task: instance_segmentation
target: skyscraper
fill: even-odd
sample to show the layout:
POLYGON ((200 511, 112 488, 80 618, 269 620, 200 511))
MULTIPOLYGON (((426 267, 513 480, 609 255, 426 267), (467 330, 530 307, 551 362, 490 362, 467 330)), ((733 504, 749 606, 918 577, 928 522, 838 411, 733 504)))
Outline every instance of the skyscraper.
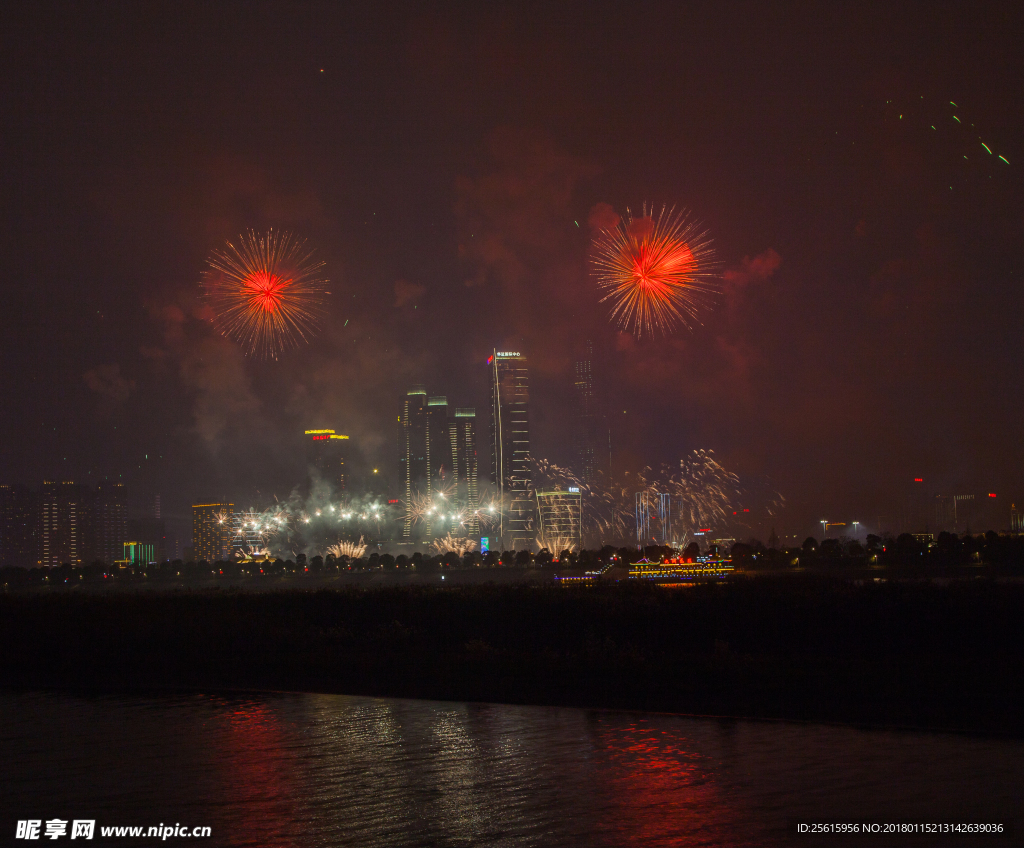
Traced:
POLYGON ((261 526, 259 514, 254 512, 236 512, 231 515, 231 558, 236 559, 247 554, 253 554, 264 549, 266 539, 264 535, 265 529, 261 526))
POLYGON ((588 339, 579 348, 574 363, 575 408, 572 435, 572 442, 577 473, 584 482, 592 482, 598 470, 608 470, 610 451, 608 445, 607 425, 605 419, 598 414, 595 403, 592 362, 593 356, 593 343, 588 339))
POLYGON ((498 528, 501 547, 513 549, 526 549, 534 547, 533 520, 534 505, 531 493, 529 422, 529 394, 527 360, 518 352, 496 350, 488 360, 491 371, 491 481, 497 490, 502 502, 502 517, 498 528))
POLYGON ((408 540, 430 538, 436 533, 442 534, 449 532, 477 536, 480 528, 475 513, 479 502, 475 418, 475 409, 456 408, 450 417, 447 396, 427 396, 424 386, 416 386, 403 397, 399 419, 401 448, 399 458, 402 502, 407 505, 422 504, 424 498, 429 505, 415 527, 412 517, 414 509, 407 508, 402 530, 402 538, 408 540), (461 514, 464 522, 460 527, 450 524, 461 514))
POLYGON ((38 496, 25 485, 0 485, 0 565, 11 565, 23 567, 36 566, 38 559, 39 503, 38 496))
POLYGON ((205 503, 193 505, 193 548, 195 560, 213 563, 219 560, 227 560, 230 556, 233 533, 232 522, 233 503, 205 503))
POLYGON ((427 399, 425 387, 415 385, 402 400, 401 413, 399 417, 400 433, 400 484, 401 498, 406 507, 406 513, 403 521, 402 538, 408 540, 412 538, 413 526, 409 505, 426 489, 426 482, 429 478, 427 435, 427 399))
POLYGON ((74 566, 82 565, 86 554, 86 544, 89 532, 89 493, 85 486, 66 481, 62 482, 44 482, 40 497, 40 553, 39 562, 44 566, 50 567, 68 563, 74 566))
POLYGON ((466 518, 464 528, 466 535, 473 540, 479 538, 479 520, 476 514, 479 505, 478 482, 478 461, 476 445, 475 420, 475 408, 456 408, 454 416, 448 419, 448 426, 451 454, 452 479, 455 485, 454 496, 460 507, 465 509, 466 518))
POLYGON ((334 429, 313 429, 304 431, 307 464, 314 469, 320 483, 328 485, 336 492, 344 491, 346 487, 346 465, 348 436, 336 433, 334 429))
POLYGON ((88 558, 101 560, 108 564, 123 558, 124 544, 128 539, 127 499, 124 485, 118 482, 109 482, 105 481, 98 483, 92 499, 89 522, 92 538, 88 540, 88 558))
POLYGON ((443 396, 435 396, 428 399, 426 414, 427 478, 427 492, 431 497, 437 492, 445 489, 450 481, 452 473, 448 428, 448 411, 447 398, 443 396))
POLYGON ((536 491, 536 496, 539 525, 538 543, 556 556, 566 549, 577 551, 582 548, 582 497, 577 487, 571 487, 567 490, 557 487, 553 489, 536 491))

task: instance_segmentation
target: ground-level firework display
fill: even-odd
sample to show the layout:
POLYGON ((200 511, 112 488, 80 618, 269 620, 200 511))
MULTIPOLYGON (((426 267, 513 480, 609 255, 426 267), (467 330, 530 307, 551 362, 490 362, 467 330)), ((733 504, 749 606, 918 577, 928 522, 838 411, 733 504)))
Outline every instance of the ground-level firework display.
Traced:
POLYGON ((584 547, 605 544, 665 544, 683 548, 698 535, 703 536, 713 528, 717 531, 727 527, 747 530, 754 519, 776 514, 785 503, 784 497, 767 483, 757 485, 743 481, 718 462, 711 450, 694 450, 680 459, 678 467, 644 468, 636 472, 613 475, 598 471, 587 483, 569 469, 544 459, 534 459, 531 465, 534 483, 541 490, 557 488, 568 495, 579 493, 581 504, 579 511, 584 547), (645 528, 644 539, 637 538, 637 526, 645 528), (638 503, 642 503, 647 514, 638 514, 638 503), (663 503, 666 509, 663 515, 658 510, 663 503))
POLYGON ((303 241, 290 234, 272 231, 263 236, 250 231, 240 237, 237 244, 229 242, 225 249, 212 252, 202 284, 203 292, 213 308, 215 325, 223 335, 239 343, 249 355, 276 359, 286 349, 311 338, 317 330, 322 316, 327 280, 323 274, 325 263, 314 259, 312 252, 303 241))
POLYGON ((357 559, 362 556, 366 551, 367 547, 361 536, 357 542, 353 542, 341 540, 333 545, 327 547, 326 552, 329 556, 333 556, 337 558, 346 557, 353 559, 357 559))
MULTIPOLYGON (((600 471, 587 483, 569 469, 542 458, 531 458, 529 499, 534 508, 528 522, 529 542, 516 550, 549 551, 554 555, 608 546, 667 545, 680 549, 698 538, 705 542, 715 536, 747 538, 747 531, 777 512, 785 500, 769 486, 754 487, 721 465, 711 451, 695 450, 684 456, 677 465, 613 475, 600 471), (637 503, 650 504, 650 514, 639 516, 637 503), (664 514, 658 513, 657 504, 665 504, 664 514)), ((199 556, 196 561, 265 558, 297 561, 300 556, 356 559, 376 553, 435 555, 479 551, 482 537, 488 537, 488 548, 495 549, 489 538, 511 506, 492 486, 482 486, 475 507, 461 500, 455 488, 439 480, 431 495, 417 493, 408 504, 384 496, 341 491, 318 479, 307 493, 297 487, 290 497, 265 509, 234 510, 230 505, 217 505, 211 518, 222 538, 221 548, 199 556), (401 536, 405 524, 422 529, 419 539, 411 543, 401 536)))
POLYGON ((469 539, 461 537, 456 537, 450 533, 445 536, 434 541, 431 546, 431 550, 437 553, 444 554, 453 553, 461 556, 476 549, 477 543, 469 539))
POLYGON ((610 301, 612 308, 610 317, 625 330, 639 337, 659 333, 668 333, 677 328, 699 322, 699 313, 710 305, 718 289, 711 241, 706 231, 683 212, 663 208, 657 215, 645 205, 640 216, 634 217, 630 210, 615 226, 603 229, 594 241, 592 261, 598 285, 604 293, 601 302, 610 301))

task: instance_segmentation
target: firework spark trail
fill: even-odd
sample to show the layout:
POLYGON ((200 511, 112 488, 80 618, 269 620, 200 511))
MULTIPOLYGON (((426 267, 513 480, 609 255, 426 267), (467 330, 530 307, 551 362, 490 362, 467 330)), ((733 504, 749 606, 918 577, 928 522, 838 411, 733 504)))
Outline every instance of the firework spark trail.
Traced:
POLYGON ((260 556, 269 560, 273 555, 269 548, 258 548, 252 548, 238 549, 235 554, 239 562, 251 562, 260 556))
POLYGON ((644 205, 642 217, 634 218, 628 208, 626 218, 613 227, 601 231, 595 239, 592 261, 598 285, 605 293, 600 302, 612 301, 611 319, 639 338, 657 332, 666 334, 681 326, 689 327, 699 322, 699 312, 711 304, 718 290, 711 239, 698 223, 688 218, 686 213, 664 208, 656 217, 644 205))
POLYGON ((546 549, 556 556, 560 556, 564 551, 575 552, 578 546, 577 541, 571 537, 555 535, 540 535, 536 537, 535 542, 540 550, 546 549))
POLYGON ((223 513, 218 519, 230 532, 234 556, 244 559, 253 557, 265 549, 270 531, 264 524, 260 513, 250 510, 231 514, 223 513))
MULTIPOLYGON (((590 483, 584 481, 569 469, 542 458, 531 458, 531 476, 534 489, 560 487, 567 491, 571 488, 578 488, 584 502, 584 536, 590 536, 618 538, 625 535, 626 521, 633 516, 632 505, 627 511, 624 506, 626 500, 624 487, 617 490, 610 480, 600 472, 590 483)), ((630 489, 629 498, 633 496, 630 489)))
POLYGON ((350 559, 360 559, 366 551, 367 547, 361 535, 358 542, 340 540, 326 549, 326 554, 338 558, 344 556, 350 559))
POLYGON ((435 540, 432 544, 432 548, 435 552, 440 554, 455 553, 462 557, 467 552, 475 550, 477 543, 467 538, 457 537, 450 533, 445 536, 435 540))
POLYGON ((475 511, 475 515, 481 527, 489 527, 499 525, 505 510, 505 505, 501 493, 497 491, 491 491, 489 487, 482 490, 480 494, 478 507, 475 511))
POLYGON ((786 500, 766 483, 756 492, 742 484, 738 476, 721 465, 710 450, 694 450, 680 460, 677 467, 663 466, 657 471, 649 467, 614 477, 599 471, 587 484, 571 471, 544 459, 532 459, 533 484, 538 487, 578 487, 583 497, 584 533, 591 539, 599 538, 614 543, 635 538, 636 493, 646 493, 655 512, 650 517, 655 523, 658 519, 655 495, 663 493, 670 495, 673 538, 689 538, 697 529, 720 528, 730 524, 743 523, 742 516, 733 516, 741 503, 752 499, 767 500, 767 514, 776 514, 786 500))
POLYGON ((429 492, 424 491, 413 494, 412 499, 409 503, 405 504, 406 518, 412 523, 429 520, 431 516, 440 513, 443 507, 458 506, 455 502, 455 497, 457 486, 454 480, 434 479, 429 492))
POLYGON ((314 260, 304 242, 287 233, 278 233, 271 230, 263 237, 251 231, 240 237, 238 246, 228 241, 225 251, 212 251, 202 285, 205 295, 213 308, 215 325, 222 334, 242 345, 247 354, 275 359, 287 348, 309 340, 315 333, 323 314, 322 306, 328 281, 321 275, 326 263, 314 260))
POLYGON ((680 460, 679 469, 666 480, 666 488, 673 501, 673 512, 683 524, 686 531, 723 525, 726 521, 728 513, 740 494, 739 479, 737 475, 726 470, 714 457, 712 451, 696 450, 680 460))
POLYGON ((382 526, 395 518, 392 509, 373 496, 311 496, 305 499, 294 493, 286 503, 278 503, 263 512, 251 510, 240 517, 234 527, 235 538, 245 538, 244 534, 258 533, 263 544, 272 549, 273 554, 285 558, 292 558, 301 552, 309 555, 324 554, 332 541, 338 539, 339 532, 355 534, 367 530, 379 532, 382 526))
MULTIPOLYGON (((727 523, 732 508, 740 496, 739 478, 715 460, 711 451, 695 450, 679 461, 679 468, 663 466, 657 474, 649 466, 636 474, 633 491, 646 493, 653 511, 657 494, 668 494, 670 498, 673 536, 688 538, 694 530, 719 527, 727 523)), ((649 517, 654 522, 660 518, 653 512, 649 517)), ((633 507, 635 511, 635 493, 633 507)))
POLYGON ((995 157, 1007 166, 1011 164, 1004 155, 997 154, 977 131, 976 126, 965 113, 964 109, 952 100, 939 100, 933 97, 927 98, 922 94, 919 98, 898 98, 884 101, 887 107, 891 106, 890 114, 896 115, 896 120, 903 123, 919 125, 922 129, 927 126, 937 137, 946 136, 953 140, 962 159, 971 161, 974 156, 984 161, 988 156, 995 157), (983 156, 978 148, 979 144, 987 155, 983 156), (948 135, 951 130, 955 135, 948 135))
POLYGON ((482 526, 490 526, 500 521, 502 510, 500 495, 489 492, 486 488, 478 494, 478 503, 473 508, 466 502, 457 498, 457 486, 455 481, 436 481, 430 494, 424 493, 414 494, 410 502, 404 505, 404 517, 409 527, 421 523, 432 525, 438 524, 445 528, 454 527, 464 528, 475 519, 482 526))

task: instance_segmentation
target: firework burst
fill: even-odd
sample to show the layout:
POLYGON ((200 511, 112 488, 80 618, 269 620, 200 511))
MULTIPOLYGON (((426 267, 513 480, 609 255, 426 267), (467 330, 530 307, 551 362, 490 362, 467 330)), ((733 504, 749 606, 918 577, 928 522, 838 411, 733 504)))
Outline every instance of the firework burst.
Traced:
POLYGON ((612 307, 610 317, 624 329, 639 337, 657 332, 667 334, 681 326, 689 327, 699 322, 699 312, 710 305, 718 289, 710 238, 704 230, 684 212, 663 208, 657 216, 644 205, 642 216, 634 218, 631 212, 615 226, 604 230, 595 238, 592 262, 598 284, 604 294, 600 302, 611 301, 612 307))
POLYGON ((671 495, 676 519, 682 521, 682 530, 689 532, 698 528, 720 526, 726 523, 729 512, 741 495, 739 479, 737 475, 727 470, 715 459, 712 450, 695 450, 681 460, 678 472, 668 477, 666 489, 671 495))
POLYGON ((343 556, 353 559, 361 558, 366 551, 367 547, 361 535, 358 542, 340 540, 326 549, 326 554, 339 558, 343 556))
POLYGON ((575 552, 578 547, 578 541, 572 537, 560 535, 542 535, 536 537, 535 542, 539 550, 547 549, 551 553, 556 556, 560 556, 563 552, 575 552))
POLYGON ((460 537, 455 537, 450 533, 445 536, 437 539, 433 542, 432 547, 435 552, 439 554, 455 553, 460 556, 475 549, 476 543, 468 539, 460 537))
POLYGON ((316 332, 323 313, 322 305, 328 280, 322 275, 325 263, 315 260, 304 242, 288 234, 271 230, 264 237, 251 231, 240 237, 237 246, 229 241, 225 250, 216 250, 210 256, 202 284, 204 293, 213 308, 215 325, 222 335, 239 343, 248 355, 276 359, 285 349, 309 340, 316 332))
POLYGON ((243 549, 236 550, 235 557, 241 562, 267 561, 274 556, 269 548, 253 548, 242 550, 243 549))

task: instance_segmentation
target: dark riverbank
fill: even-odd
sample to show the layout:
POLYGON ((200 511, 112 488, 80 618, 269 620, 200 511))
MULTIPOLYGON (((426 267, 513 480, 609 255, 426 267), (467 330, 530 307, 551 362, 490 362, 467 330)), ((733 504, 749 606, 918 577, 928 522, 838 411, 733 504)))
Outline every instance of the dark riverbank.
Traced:
POLYGON ((128 594, 13 593, 0 596, 0 684, 11 687, 70 687, 136 689, 159 687, 282 689, 453 700, 584 706, 956 729, 1021 736, 1024 586, 959 580, 948 585, 894 582, 868 585, 804 576, 743 579, 721 584, 669 589, 622 584, 574 589, 546 586, 494 586, 246 593, 223 591, 128 594))

